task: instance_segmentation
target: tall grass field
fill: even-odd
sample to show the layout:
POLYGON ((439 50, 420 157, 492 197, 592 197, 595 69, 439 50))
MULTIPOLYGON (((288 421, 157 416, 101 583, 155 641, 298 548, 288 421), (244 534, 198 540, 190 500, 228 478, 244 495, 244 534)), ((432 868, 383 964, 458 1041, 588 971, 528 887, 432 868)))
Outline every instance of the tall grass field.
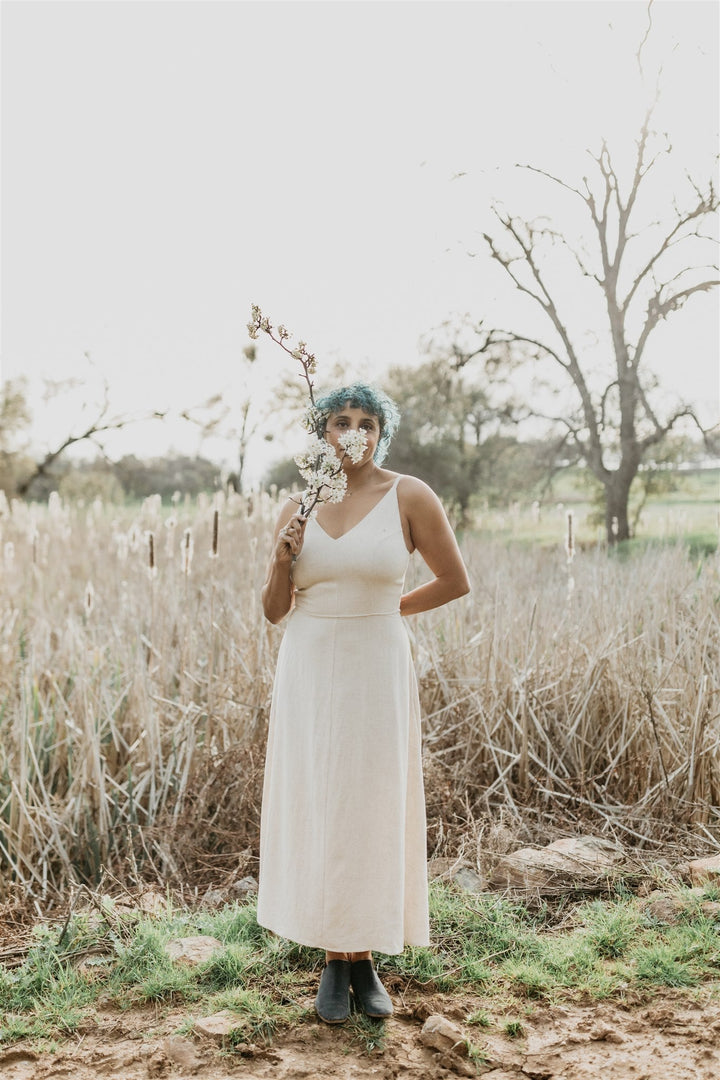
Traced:
MULTIPOLYGON (((76 881, 98 884, 106 870, 176 882, 209 879, 257 856, 263 758, 275 658, 283 630, 265 623, 259 600, 277 507, 270 497, 217 496, 163 506, 156 497, 134 508, 101 505, 1 503, 0 519, 0 900, 19 889, 42 902, 76 881)), ((659 854, 680 835, 700 854, 715 850, 720 839, 720 558, 692 553, 680 538, 619 556, 594 543, 566 552, 563 517, 558 514, 556 542, 508 544, 482 529, 461 539, 473 586, 472 595, 443 609, 407 620, 423 705, 429 854, 454 855, 500 816, 533 838, 588 829, 659 854)), ((427 572, 414 555, 408 586, 427 572)))

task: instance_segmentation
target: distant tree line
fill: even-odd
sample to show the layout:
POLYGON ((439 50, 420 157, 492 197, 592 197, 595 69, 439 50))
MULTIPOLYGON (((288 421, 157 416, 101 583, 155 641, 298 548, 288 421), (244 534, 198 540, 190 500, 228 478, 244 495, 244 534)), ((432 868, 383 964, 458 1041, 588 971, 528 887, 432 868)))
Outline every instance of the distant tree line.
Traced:
MULTIPOLYGON (((98 497, 108 502, 140 499, 159 493, 166 502, 177 492, 193 496, 218 489, 223 484, 220 465, 205 458, 174 454, 169 455, 142 460, 134 455, 127 455, 115 462, 98 457, 94 460, 72 461, 66 458, 57 460, 51 469, 35 479, 26 497, 43 502, 55 490, 68 499, 90 501, 98 497)), ((4 490, 9 497, 15 494, 12 469, 0 469, 0 490, 4 490)), ((23 462, 13 462, 17 466, 23 462)))
MULTIPOLYGON (((438 345, 427 343, 424 361, 415 367, 393 367, 381 382, 400 405, 402 419, 386 464, 391 470, 414 475, 428 483, 442 498, 454 523, 470 524, 476 511, 486 507, 503 507, 513 502, 552 499, 553 477, 570 464, 577 464, 563 435, 528 435, 526 406, 515 398, 512 379, 505 379, 500 362, 489 379, 487 367, 453 341, 438 345)), ((234 483, 217 464, 206 458, 175 453, 149 459, 127 454, 115 462, 102 455, 92 460, 73 461, 65 452, 46 456, 41 467, 22 446, 22 433, 29 423, 29 412, 22 388, 8 383, 0 392, 0 487, 7 495, 44 501, 55 490, 68 499, 90 501, 99 497, 108 502, 141 499, 156 493, 168 502, 176 492, 192 496, 234 483)), ((635 511, 631 523, 633 533, 647 498, 669 489, 677 480, 679 466, 707 460, 707 447, 699 438, 670 436, 638 473, 633 486, 635 511)), ((301 485, 296 463, 290 458, 273 463, 263 478, 262 488, 286 489, 301 485)), ((589 499, 597 502, 599 521, 603 519, 604 498, 589 469, 578 466, 587 479, 589 499)), ((299 397, 286 403, 289 422, 299 417, 305 401, 299 397)), ((335 382, 352 381, 339 372, 333 373, 335 382)))

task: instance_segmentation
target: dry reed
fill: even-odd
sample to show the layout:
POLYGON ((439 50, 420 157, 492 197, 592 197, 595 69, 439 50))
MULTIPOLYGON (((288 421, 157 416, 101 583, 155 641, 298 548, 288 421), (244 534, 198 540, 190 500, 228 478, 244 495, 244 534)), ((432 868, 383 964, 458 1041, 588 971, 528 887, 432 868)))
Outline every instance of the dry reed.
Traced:
MULTIPOLYGON (((263 749, 275 658, 282 630, 264 622, 259 599, 276 507, 271 498, 229 496, 176 504, 165 522, 167 544, 155 541, 164 519, 158 499, 147 500, 140 510, 65 505, 56 498, 45 508, 17 502, 3 508, 0 592, 0 898, 19 883, 34 897, 47 898, 73 881, 98 882, 104 867, 136 866, 166 880, 230 870, 256 850, 263 749)), ((425 718, 425 753, 431 850, 457 850, 461 835, 482 817, 535 821, 538 829, 593 827, 639 845, 660 845, 683 828, 701 853, 716 848, 720 838, 720 562, 716 555, 694 564, 681 544, 649 550, 626 561, 575 548, 570 525, 554 550, 508 548, 468 536, 463 544, 475 591, 449 608, 409 620, 425 718)))

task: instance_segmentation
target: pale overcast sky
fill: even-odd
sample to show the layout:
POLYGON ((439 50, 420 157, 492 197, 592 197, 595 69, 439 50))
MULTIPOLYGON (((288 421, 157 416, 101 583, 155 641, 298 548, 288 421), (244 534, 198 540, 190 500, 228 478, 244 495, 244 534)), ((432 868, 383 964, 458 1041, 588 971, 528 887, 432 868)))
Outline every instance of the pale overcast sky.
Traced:
MULTIPOLYGON (((579 183, 603 134, 608 137, 617 167, 625 173, 649 88, 640 84, 634 54, 647 26, 646 1, 358 2, 135 2, 6 0, 2 3, 3 275, 2 375, 30 377, 38 446, 76 423, 77 396, 45 406, 39 379, 87 378, 85 398, 94 399, 105 376, 117 410, 186 408, 219 391, 236 401, 244 395, 240 358, 251 301, 311 343, 323 365, 342 357, 364 375, 417 359, 419 339, 452 314, 467 311, 492 323, 541 328, 481 247, 492 199, 532 214, 565 212, 560 190, 513 165, 527 161, 579 183)), ((684 168, 704 182, 713 172, 718 145, 718 3, 679 1, 653 4, 654 29, 642 55, 647 72, 664 63, 664 89, 656 120, 674 142, 674 162, 641 215, 645 221, 662 212, 674 189, 685 198, 684 168)), ((718 411, 718 294, 696 297, 657 334, 654 362, 668 388, 693 399, 709 422, 718 411)), ((193 432, 168 424, 136 430, 109 444, 114 452, 197 449, 193 432)), ((260 342, 257 399, 291 363, 269 342, 260 342)), ((257 472, 266 452, 258 442, 253 465, 257 472)))

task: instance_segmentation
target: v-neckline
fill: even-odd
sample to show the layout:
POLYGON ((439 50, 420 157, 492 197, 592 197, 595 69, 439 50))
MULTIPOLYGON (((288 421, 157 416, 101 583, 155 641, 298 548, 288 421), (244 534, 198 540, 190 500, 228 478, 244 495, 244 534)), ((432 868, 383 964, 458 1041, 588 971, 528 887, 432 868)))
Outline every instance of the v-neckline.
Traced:
POLYGON ((383 502, 391 492, 395 490, 399 477, 393 481, 391 486, 369 510, 367 511, 363 517, 338 537, 335 537, 328 533, 318 521, 316 517, 311 519, 324 535, 330 540, 334 542, 338 542, 348 535, 361 525, 383 502))

